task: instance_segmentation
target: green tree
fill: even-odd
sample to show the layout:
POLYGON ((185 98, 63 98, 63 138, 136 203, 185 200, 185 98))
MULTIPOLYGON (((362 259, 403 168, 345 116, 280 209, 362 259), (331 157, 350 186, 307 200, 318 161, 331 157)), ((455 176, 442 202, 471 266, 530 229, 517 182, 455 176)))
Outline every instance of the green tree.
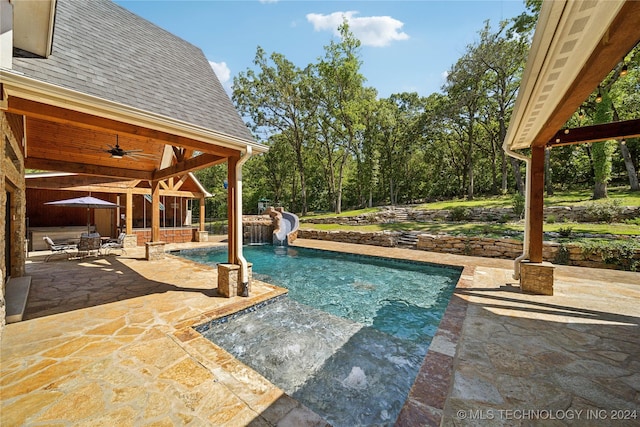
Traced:
POLYGON ((274 53, 268 58, 262 48, 258 47, 254 63, 260 71, 248 70, 234 78, 233 100, 238 110, 250 120, 250 126, 257 135, 266 134, 266 138, 275 133, 280 133, 291 147, 295 155, 297 172, 299 176, 301 199, 301 209, 303 216, 307 211, 307 195, 304 154, 303 152, 308 142, 313 139, 315 131, 313 119, 316 107, 312 102, 311 67, 301 70, 285 58, 282 54, 274 53))
POLYGON ((317 160, 323 167, 331 204, 336 213, 340 213, 342 209, 343 185, 346 166, 357 146, 358 135, 361 130, 367 92, 363 88, 364 78, 360 72, 361 61, 359 57, 360 41, 353 36, 346 22, 339 27, 341 39, 339 43, 332 41, 325 49, 325 57, 316 65, 317 75, 314 87, 314 93, 318 107, 317 113, 318 129, 316 140, 318 147, 317 160))

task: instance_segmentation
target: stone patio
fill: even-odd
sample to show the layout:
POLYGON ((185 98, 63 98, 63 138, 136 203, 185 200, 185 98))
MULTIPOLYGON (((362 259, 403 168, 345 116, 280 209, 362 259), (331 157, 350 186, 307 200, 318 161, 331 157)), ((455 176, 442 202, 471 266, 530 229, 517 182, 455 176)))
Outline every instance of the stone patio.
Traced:
MULTIPOLYGON (((121 426, 206 425, 275 425, 308 426, 327 425, 319 416, 283 393, 280 389, 193 331, 191 327, 284 293, 283 289, 254 280, 250 298, 218 296, 216 270, 170 255, 159 261, 144 261, 144 248, 136 248, 125 255, 43 262, 43 255, 29 257, 27 272, 33 279, 24 322, 7 325, 2 334, 0 392, 2 399, 0 425, 117 425, 121 426)), ((640 397, 640 273, 557 266, 554 296, 522 295, 511 277, 511 261, 441 254, 413 250, 333 243, 300 239, 295 245, 464 266, 465 270, 397 425, 612 425, 612 416, 624 417, 613 425, 638 425, 640 397)), ((209 242, 167 246, 168 250, 216 245, 209 242)))

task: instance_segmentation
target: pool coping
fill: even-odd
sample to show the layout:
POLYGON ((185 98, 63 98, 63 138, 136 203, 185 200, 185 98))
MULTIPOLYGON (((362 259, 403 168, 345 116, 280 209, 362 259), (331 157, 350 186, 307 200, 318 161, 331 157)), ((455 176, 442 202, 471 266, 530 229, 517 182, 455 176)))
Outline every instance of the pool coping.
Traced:
MULTIPOLYGON (((404 260, 409 262, 461 269, 461 273, 444 313, 403 406, 394 426, 440 426, 443 417, 444 407, 452 385, 455 358, 462 331, 462 327, 466 317, 468 302, 458 294, 459 290, 472 288, 476 267, 426 261, 404 260)), ((190 319, 177 327, 175 337, 184 344, 198 337, 206 340, 198 329, 217 320, 250 310, 254 307, 287 294, 287 289, 268 284, 274 290, 258 299, 243 300, 220 309, 205 313, 196 319, 190 319)), ((373 257, 389 259, 400 259, 393 256, 373 255, 373 257)), ((172 252, 177 256, 176 252, 195 252, 191 249, 172 252)), ((201 252, 212 248, 202 248, 194 251, 201 252)), ((189 262, 195 262, 183 257, 180 258, 189 262)))

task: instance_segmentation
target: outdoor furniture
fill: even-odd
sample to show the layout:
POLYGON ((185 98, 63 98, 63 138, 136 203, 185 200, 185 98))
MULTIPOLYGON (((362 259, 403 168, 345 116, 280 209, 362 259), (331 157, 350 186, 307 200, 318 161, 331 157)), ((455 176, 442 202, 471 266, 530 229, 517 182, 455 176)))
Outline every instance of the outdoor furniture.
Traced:
POLYGON ((108 254, 112 250, 121 250, 123 254, 126 254, 126 250, 124 248, 124 240, 127 234, 123 232, 119 235, 117 239, 113 239, 106 242, 106 243, 102 244, 101 249, 104 254, 108 254))
POLYGON ((82 253, 84 257, 85 256, 91 256, 94 251, 97 256, 100 252, 101 244, 101 238, 99 233, 90 233, 92 234, 83 233, 81 236, 80 241, 78 245, 78 254, 82 253))
POLYGON ((73 244, 56 244, 52 239, 47 236, 44 236, 43 239, 46 243, 48 247, 53 253, 49 254, 45 260, 46 263, 53 255, 63 253, 68 255, 78 250, 77 245, 73 244))

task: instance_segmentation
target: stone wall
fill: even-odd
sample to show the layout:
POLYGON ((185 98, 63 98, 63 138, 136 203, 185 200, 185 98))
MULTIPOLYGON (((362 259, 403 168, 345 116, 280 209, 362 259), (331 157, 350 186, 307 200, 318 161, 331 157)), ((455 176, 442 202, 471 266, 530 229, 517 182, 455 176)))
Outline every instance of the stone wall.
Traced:
POLYGON ((342 243, 365 244, 387 247, 396 247, 398 238, 402 233, 400 232, 376 232, 340 231, 327 231, 304 229, 299 229, 297 237, 303 239, 309 239, 333 241, 342 243))
MULTIPOLYGON (((303 223, 361 225, 390 223, 404 221, 427 222, 452 220, 452 214, 450 210, 417 209, 411 208, 394 208, 392 209, 384 209, 378 212, 348 217, 314 218, 313 217, 301 219, 303 223)), ((571 221, 576 222, 587 222, 595 220, 589 214, 587 206, 557 207, 557 206, 544 208, 545 220, 553 219, 557 222, 571 221)), ((484 222, 515 221, 521 219, 514 212, 512 208, 471 208, 466 213, 466 219, 473 221, 484 222)), ((622 220, 640 217, 640 206, 620 206, 617 220, 622 220)))
POLYGON ((6 320, 5 292, 5 284, 9 276, 14 277, 20 277, 25 275, 26 249, 26 220, 25 216, 26 196, 24 173, 24 159, 21 144, 24 132, 22 116, 0 112, 0 206, 2 206, 0 218, 0 337, 6 320), (9 243, 10 253, 6 254, 6 243, 9 243), (10 258, 10 266, 6 264, 6 258, 10 258), (11 223, 6 224, 7 217, 11 223), (7 193, 10 198, 7 204, 7 193), (7 229, 9 234, 5 235, 7 229))
MULTIPOLYGON (((417 249, 433 252, 506 259, 514 259, 521 255, 523 243, 519 240, 506 238, 500 239, 480 237, 422 234, 418 236, 417 249)), ((602 254, 597 252, 589 253, 577 244, 562 244, 554 242, 544 242, 543 251, 543 259, 550 262, 583 267, 619 269, 620 265, 608 264, 604 263, 602 254)), ((347 231, 323 231, 307 229, 301 229, 298 234, 299 238, 333 241, 342 243, 365 244, 388 247, 395 247, 402 232, 369 232, 347 231)), ((640 250, 636 250, 633 259, 640 264, 640 250)))

